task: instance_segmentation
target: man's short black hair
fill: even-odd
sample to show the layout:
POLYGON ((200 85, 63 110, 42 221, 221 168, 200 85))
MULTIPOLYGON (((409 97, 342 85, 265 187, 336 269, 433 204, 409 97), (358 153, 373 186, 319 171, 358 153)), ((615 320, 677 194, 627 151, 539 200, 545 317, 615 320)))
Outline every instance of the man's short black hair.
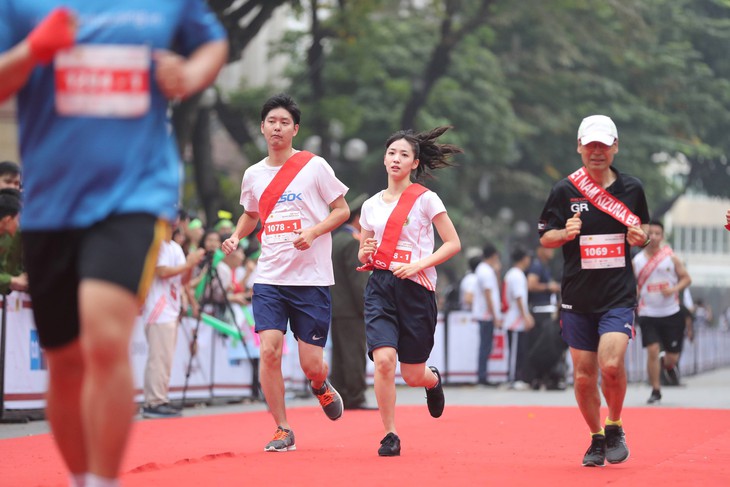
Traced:
POLYGON ((475 255, 468 259, 468 263, 469 269, 473 272, 474 272, 479 264, 482 260, 482 256, 480 255, 475 255))
POLYGON ((269 98, 264 104, 261 111, 261 121, 264 121, 269 112, 277 108, 283 108, 289 112, 295 124, 300 124, 301 112, 298 106, 291 96, 285 93, 280 93, 269 98))
POLYGON ((648 223, 648 225, 652 226, 650 225, 659 226, 664 232, 664 227, 663 223, 659 220, 650 220, 648 223))
POLYGON ((2 161, 0 164, 0 176, 7 174, 16 175, 20 175, 20 167, 17 163, 10 161, 2 161))
POLYGON ((483 259, 487 259, 491 257, 497 253, 497 250, 495 246, 490 242, 489 242, 484 245, 482 253, 482 257, 483 259))
POLYGON ((512 249, 511 256, 512 263, 516 263, 519 262, 527 256, 532 254, 528 250, 521 246, 517 246, 512 249))

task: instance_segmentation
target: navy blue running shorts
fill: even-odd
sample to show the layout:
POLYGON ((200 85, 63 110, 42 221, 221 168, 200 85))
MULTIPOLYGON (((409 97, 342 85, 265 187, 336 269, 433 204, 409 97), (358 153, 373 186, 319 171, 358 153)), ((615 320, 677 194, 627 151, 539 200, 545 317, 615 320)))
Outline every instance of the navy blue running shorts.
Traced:
POLYGON ((434 337, 437 320, 437 310, 435 293, 409 279, 398 279, 390 271, 374 270, 367 283, 364 303, 368 356, 373 359, 372 350, 383 347, 391 347, 397 350, 398 358, 401 363, 414 364, 426 362, 434 345, 434 337))
POLYGON ((25 265, 29 279, 29 292, 32 300, 35 323, 38 330, 40 344, 45 348, 57 348, 68 344, 78 338, 80 332, 78 302, 78 290, 80 282, 85 279, 95 279, 116 284, 135 294, 141 306, 145 299, 154 275, 160 243, 164 237, 168 223, 148 214, 125 214, 111 216, 87 228, 46 231, 23 231, 22 236, 25 265))
POLYGON ((287 286, 255 283, 253 287, 252 303, 256 332, 274 329, 286 334, 288 323, 297 340, 322 347, 326 345, 331 318, 331 301, 329 287, 325 286, 287 286))
POLYGON ((561 334, 565 342, 572 348, 594 352, 598 350, 600 336, 606 333, 613 332, 625 333, 630 339, 634 337, 634 321, 635 317, 634 308, 615 308, 602 313, 579 313, 565 310, 561 310, 561 334))

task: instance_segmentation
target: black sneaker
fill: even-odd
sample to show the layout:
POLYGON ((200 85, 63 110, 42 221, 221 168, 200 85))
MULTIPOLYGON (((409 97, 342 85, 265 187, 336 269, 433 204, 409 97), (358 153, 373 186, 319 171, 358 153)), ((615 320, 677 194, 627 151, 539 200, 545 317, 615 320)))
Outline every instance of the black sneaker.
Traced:
POLYGON ((664 369, 666 374, 667 381, 666 385, 671 386, 680 386, 679 368, 680 367, 676 366, 671 369, 664 369))
POLYGON ((169 403, 165 403, 155 406, 146 406, 142 408, 142 417, 151 419, 162 418, 168 418, 179 417, 182 415, 181 410, 173 407, 169 403))
POLYGON ((661 400, 662 396, 660 391, 655 389, 653 389, 649 399, 647 400, 647 404, 652 404, 657 403, 661 400))
POLYGON ((605 456, 607 461, 612 464, 616 464, 625 462, 629 458, 630 452, 626 444, 624 431, 621 426, 611 425, 607 425, 605 428, 606 450, 605 456))
POLYGON ((395 434, 391 432, 386 435, 380 443, 381 445, 378 451, 378 456, 384 456, 388 457, 393 456, 400 456, 400 449, 401 451, 400 441, 399 437, 395 434))
POLYGON ((319 401, 320 404, 328 418, 334 421, 340 418, 343 412, 343 402, 340 395, 332 386, 328 380, 326 380, 320 390, 316 390, 311 387, 312 391, 319 401))
POLYGON ((438 383, 431 389, 426 388, 426 398, 429 411, 432 417, 437 418, 441 416, 443 412, 445 404, 445 400, 440 373, 437 368, 433 366, 428 366, 438 378, 438 383))
POLYGON ((606 454, 606 436, 599 434, 592 435, 592 441, 590 446, 586 452, 583 459, 582 465, 591 467, 600 466, 604 466, 606 454))
POLYGON ((272 440, 265 446, 264 451, 269 452, 283 452, 296 450, 294 434, 292 430, 285 429, 279 426, 276 431, 272 440))

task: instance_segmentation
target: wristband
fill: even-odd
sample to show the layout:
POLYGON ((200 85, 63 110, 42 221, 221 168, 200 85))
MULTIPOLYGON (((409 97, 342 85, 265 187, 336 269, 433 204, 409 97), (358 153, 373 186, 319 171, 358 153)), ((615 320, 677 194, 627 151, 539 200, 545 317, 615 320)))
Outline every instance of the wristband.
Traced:
POLYGON ((647 238, 645 242, 641 245, 640 244, 640 248, 644 248, 648 246, 651 242, 651 240, 649 236, 647 236, 647 238))
POLYGON ((32 58, 43 64, 49 63, 53 58, 57 51, 74 45, 75 30, 73 26, 72 16, 69 10, 64 8, 56 8, 39 23, 31 33, 27 37, 32 58))

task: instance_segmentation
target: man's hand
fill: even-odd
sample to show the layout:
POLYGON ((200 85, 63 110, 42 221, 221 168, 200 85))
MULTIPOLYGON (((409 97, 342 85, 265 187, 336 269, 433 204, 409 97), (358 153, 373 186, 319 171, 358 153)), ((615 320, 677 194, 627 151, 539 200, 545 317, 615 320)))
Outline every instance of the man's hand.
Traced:
POLYGON ((626 239, 631 246, 643 246, 647 241, 649 237, 648 236, 641 227, 637 225, 628 227, 627 235, 626 239))
POLYGON ((232 235, 222 243, 221 250, 227 255, 234 251, 239 245, 240 240, 235 234, 232 235))
POLYGON ((298 250, 304 251, 309 249, 314 241, 318 236, 315 231, 311 228, 307 228, 305 229, 298 229, 293 232, 299 235, 293 242, 293 246, 298 250))
POLYGON ((155 78, 160 89, 164 96, 171 100, 178 100, 183 98, 188 95, 186 75, 185 69, 186 59, 178 54, 165 50, 156 50, 153 55, 154 60, 156 63, 155 78))
POLYGON ((27 37, 31 55, 35 61, 44 64, 49 63, 58 51, 72 46, 75 42, 76 24, 74 17, 68 9, 60 7, 55 9, 43 19, 27 37))
POLYGON ((205 255, 205 249, 199 248, 194 251, 189 253, 186 259, 186 263, 188 267, 192 268, 196 266, 201 262, 205 255))
POLYGON ((10 289, 16 291, 26 292, 28 289, 28 278, 26 273, 19 274, 21 275, 11 277, 10 284, 10 289))
POLYGON ((581 215, 580 212, 576 212, 573 216, 566 221, 564 240, 567 241, 571 241, 575 239, 580 233, 582 225, 582 221, 580 218, 581 215))

